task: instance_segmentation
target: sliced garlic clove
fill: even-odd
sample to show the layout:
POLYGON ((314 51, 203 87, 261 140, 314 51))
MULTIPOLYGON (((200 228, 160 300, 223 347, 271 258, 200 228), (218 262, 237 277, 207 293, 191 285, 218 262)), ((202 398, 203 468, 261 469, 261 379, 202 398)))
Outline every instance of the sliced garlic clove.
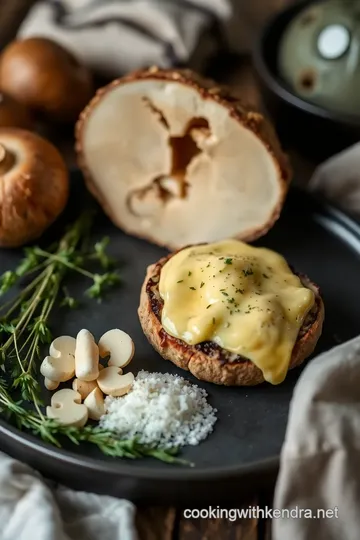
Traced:
POLYGON ((88 408, 88 414, 90 419, 98 421, 105 413, 104 397, 100 389, 97 387, 88 395, 83 404, 88 408))
POLYGON ((55 420, 60 424, 66 426, 79 427, 83 427, 86 423, 88 419, 88 410, 86 406, 81 403, 81 397, 79 393, 69 389, 63 389, 53 394, 51 401, 51 406, 48 406, 46 410, 47 416, 55 420))
POLYGON ((134 376, 131 372, 124 375, 121 375, 119 368, 115 366, 111 366, 113 367, 108 367, 101 371, 98 378, 97 382, 99 387, 104 394, 110 395, 116 397, 124 395, 129 392, 131 388, 134 381, 134 376))
POLYGON ((129 364, 133 357, 135 349, 133 341, 129 335, 120 329, 112 329, 105 333, 99 340, 99 348, 100 356, 103 358, 110 355, 108 365, 122 368, 129 364))

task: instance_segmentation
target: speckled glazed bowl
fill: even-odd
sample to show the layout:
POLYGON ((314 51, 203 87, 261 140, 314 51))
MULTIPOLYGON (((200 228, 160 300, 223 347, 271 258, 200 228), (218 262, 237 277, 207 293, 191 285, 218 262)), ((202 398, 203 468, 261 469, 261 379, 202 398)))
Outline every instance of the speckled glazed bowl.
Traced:
POLYGON ((360 92, 355 91, 360 71, 360 60, 352 51, 353 44, 360 43, 360 17, 355 18, 355 13, 360 13, 359 2, 354 12, 356 0, 341 0, 341 5, 347 7, 345 11, 333 0, 315 2, 307 0, 289 8, 278 14, 267 24, 257 42, 254 51, 254 63, 263 97, 264 104, 273 121, 285 148, 296 148, 316 161, 320 161, 342 150, 360 140, 360 92), (349 67, 350 60, 354 61, 359 67, 355 69, 349 67), (349 13, 353 14, 351 27, 349 21, 349 13))

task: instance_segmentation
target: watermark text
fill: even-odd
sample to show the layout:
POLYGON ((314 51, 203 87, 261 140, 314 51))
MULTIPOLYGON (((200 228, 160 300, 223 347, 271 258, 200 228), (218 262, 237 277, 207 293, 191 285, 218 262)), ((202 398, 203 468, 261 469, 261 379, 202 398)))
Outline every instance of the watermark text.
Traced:
POLYGON ((236 508, 228 509, 209 506, 208 508, 196 509, 185 509, 183 513, 185 519, 226 519, 230 521, 234 521, 244 519, 282 519, 286 518, 299 519, 303 518, 308 519, 338 519, 338 507, 326 509, 306 509, 296 506, 290 509, 279 509, 268 507, 250 506, 243 508, 236 508))

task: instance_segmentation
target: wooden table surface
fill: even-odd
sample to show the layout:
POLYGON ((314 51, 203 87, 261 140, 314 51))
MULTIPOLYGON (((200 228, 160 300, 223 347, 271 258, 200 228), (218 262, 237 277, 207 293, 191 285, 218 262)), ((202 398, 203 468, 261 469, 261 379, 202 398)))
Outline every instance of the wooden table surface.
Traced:
MULTIPOLYGON (((231 521, 224 519, 184 519, 183 510, 176 508, 138 508, 136 518, 139 540, 271 540, 270 522, 254 519, 231 521)), ((257 107, 261 108, 260 96, 254 79, 250 61, 245 58, 238 60, 218 70, 218 78, 238 89, 246 101, 252 103, 257 107)), ((15 37, 17 29, 34 0, 16 0, 6 1, 0 2, 0 49, 15 37)), ((73 139, 70 132, 66 136, 62 135, 52 138, 54 143, 59 147, 70 166, 75 164, 73 148, 73 139)), ((313 164, 306 163, 295 154, 291 158, 296 164, 300 162, 303 173, 302 178, 308 178, 313 169, 313 164)), ((245 506, 261 504, 258 499, 246 501, 245 506)), ((271 500, 266 503, 271 504, 271 500)))

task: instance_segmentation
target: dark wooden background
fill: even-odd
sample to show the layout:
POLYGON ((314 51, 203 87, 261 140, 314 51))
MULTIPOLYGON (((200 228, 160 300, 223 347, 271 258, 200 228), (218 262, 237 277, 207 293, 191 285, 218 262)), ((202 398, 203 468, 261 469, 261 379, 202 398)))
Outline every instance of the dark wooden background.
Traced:
MULTIPOLYGON (((184 519, 182 509, 174 508, 138 508, 136 520, 140 540, 271 540, 270 523, 260 519, 241 520, 234 522, 218 519, 212 520, 196 519, 192 520, 184 519)), ((237 88, 247 102, 253 103, 256 107, 261 108, 261 99, 254 79, 250 58, 242 57, 231 61, 218 72, 221 82, 225 82, 237 88)), ((1 0, 0 5, 0 45, 1 49, 16 36, 17 29, 35 0, 1 0)), ((71 133, 61 136, 56 142, 70 166, 74 164, 73 139, 71 133)), ((306 163, 294 153, 291 157, 299 169, 299 163, 303 172, 301 176, 307 179, 313 168, 312 164, 306 163)), ((271 495, 269 500, 252 499, 244 502, 244 506, 271 504, 271 495)), ((264 4, 269 4, 274 0, 262 0, 261 6, 257 1, 259 11, 264 4)), ((275 2, 277 8, 281 7, 285 0, 275 2)), ((267 5, 265 11, 269 12, 269 5, 267 5)))

